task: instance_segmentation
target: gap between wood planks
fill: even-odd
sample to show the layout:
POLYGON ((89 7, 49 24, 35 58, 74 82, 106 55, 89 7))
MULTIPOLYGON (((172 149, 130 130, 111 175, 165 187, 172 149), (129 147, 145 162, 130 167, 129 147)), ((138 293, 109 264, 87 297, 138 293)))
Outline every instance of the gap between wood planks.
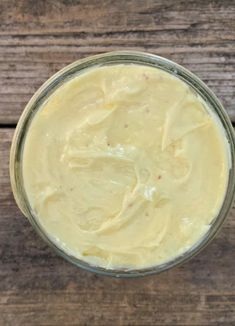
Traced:
MULTIPOLYGON (((0 129, 15 129, 17 124, 18 123, 5 123, 7 124, 3 123, 0 123, 0 129)), ((234 128, 235 128, 235 121, 231 121, 234 128)))
POLYGON ((5 123, 7 124, 3 123, 0 123, 0 129, 15 129, 16 127, 16 123, 5 123))

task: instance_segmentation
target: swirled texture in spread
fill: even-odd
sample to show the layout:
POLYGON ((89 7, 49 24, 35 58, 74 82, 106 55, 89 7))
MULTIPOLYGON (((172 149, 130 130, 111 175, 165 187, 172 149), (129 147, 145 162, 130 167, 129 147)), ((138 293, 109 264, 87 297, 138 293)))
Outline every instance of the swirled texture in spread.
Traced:
POLYGON ((128 64, 94 68, 70 80, 53 93, 33 119, 26 138, 23 156, 23 175, 26 192, 31 206, 40 223, 50 237, 65 251, 92 264, 110 268, 141 268, 163 263, 181 254, 194 245, 208 230, 213 219, 217 216, 223 201, 226 189, 228 176, 228 162, 224 136, 221 127, 203 101, 184 83, 177 78, 156 68, 128 64))

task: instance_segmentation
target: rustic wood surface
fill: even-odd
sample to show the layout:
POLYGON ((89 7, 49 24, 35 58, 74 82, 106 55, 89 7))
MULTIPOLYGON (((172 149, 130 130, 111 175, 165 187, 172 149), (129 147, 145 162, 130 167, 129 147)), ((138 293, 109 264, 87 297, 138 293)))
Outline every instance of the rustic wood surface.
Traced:
POLYGON ((207 1, 188 0, 182 1, 173 0, 149 1, 134 1, 119 0, 113 1, 39 0, 18 1, 0 0, 0 70, 1 76, 0 83, 0 123, 16 123, 23 107, 38 87, 51 75, 69 63, 85 56, 114 50, 129 49, 147 51, 164 56, 181 64, 193 71, 212 88, 221 100, 233 120, 235 120, 235 104, 234 100, 235 84, 235 0, 207 1))
POLYGON ((175 1, 171 0, 151 1, 114 1, 38 0, 18 1, 0 0, 0 223, 0 326, 75 325, 101 326, 126 325, 152 326, 159 325, 196 325, 200 326, 217 325, 226 326, 235 325, 235 206, 231 211, 230 215, 219 235, 203 252, 186 264, 160 275, 133 280, 114 279, 94 275, 76 268, 55 255, 34 232, 15 204, 10 188, 8 166, 10 144, 16 123, 25 105, 36 89, 52 74, 69 63, 85 56, 113 50, 127 49, 144 50, 164 56, 184 65, 199 76, 213 89, 224 105, 233 121, 235 121, 235 0, 212 1, 196 0, 175 1))

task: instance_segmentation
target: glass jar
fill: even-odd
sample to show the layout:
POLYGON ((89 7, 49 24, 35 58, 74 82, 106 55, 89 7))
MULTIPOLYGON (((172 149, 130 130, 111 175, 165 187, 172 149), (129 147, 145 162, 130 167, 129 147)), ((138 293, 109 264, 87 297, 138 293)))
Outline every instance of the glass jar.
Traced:
POLYGON ((211 90, 196 76, 181 66, 167 59, 154 55, 145 53, 128 51, 120 51, 107 53, 86 58, 75 62, 67 66, 61 70, 44 83, 34 95, 28 103, 19 120, 12 143, 10 159, 10 175, 12 188, 15 199, 19 207, 37 232, 57 253, 73 264, 86 270, 105 275, 120 277, 135 277, 159 273, 178 265, 186 261, 194 256, 210 242, 220 228, 225 219, 232 204, 235 190, 234 163, 234 151, 235 145, 234 130, 227 114, 223 107, 211 90), (75 257, 70 255, 52 241, 48 234, 40 225, 30 206, 24 187, 24 182, 22 172, 22 160, 25 141, 29 127, 36 113, 55 90, 70 79, 86 70, 100 66, 104 66, 118 64, 132 64, 130 63, 159 68, 177 77, 186 83, 197 93, 202 97, 212 111, 220 121, 224 129, 224 133, 229 145, 229 150, 231 165, 229 168, 229 179, 225 197, 223 204, 218 215, 211 223, 209 231, 192 247, 188 251, 166 263, 144 269, 128 270, 113 270, 91 265, 75 257))

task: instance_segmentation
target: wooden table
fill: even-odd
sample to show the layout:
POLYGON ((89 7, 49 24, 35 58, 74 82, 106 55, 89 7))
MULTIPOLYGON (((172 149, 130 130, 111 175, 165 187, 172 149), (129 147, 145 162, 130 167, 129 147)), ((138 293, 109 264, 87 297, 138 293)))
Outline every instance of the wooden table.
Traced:
POLYGON ((207 1, 188 0, 176 1, 171 0, 151 1, 112 1, 40 0, 16 1, 0 0, 0 206, 0 326, 36 325, 86 325, 90 326, 135 325, 217 325, 228 326, 235 325, 235 208, 233 208, 226 223, 218 236, 203 252, 186 264, 160 275, 133 280, 116 279, 94 275, 74 267, 55 255, 34 232, 15 204, 10 188, 8 166, 10 145, 16 123, 25 105, 37 88, 52 74, 72 61, 93 54, 122 49, 128 49, 146 51, 161 55, 180 63, 195 73, 211 87, 222 101, 231 118, 235 121, 235 0, 207 1))

